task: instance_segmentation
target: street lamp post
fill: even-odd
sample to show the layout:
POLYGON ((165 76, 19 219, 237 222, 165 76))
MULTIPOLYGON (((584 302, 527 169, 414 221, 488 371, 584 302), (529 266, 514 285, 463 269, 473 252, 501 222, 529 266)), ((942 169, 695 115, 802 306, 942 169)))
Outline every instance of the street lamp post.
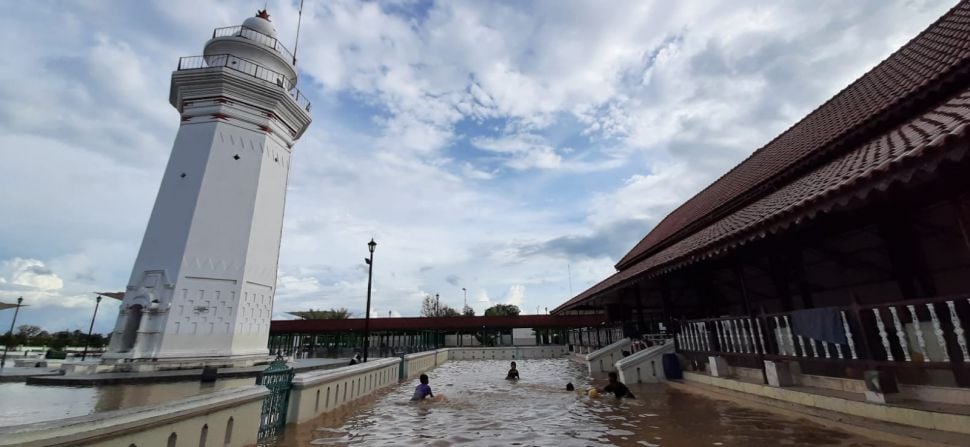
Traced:
POLYGON ((440 299, 439 294, 435 294, 435 314, 436 318, 441 316, 440 309, 440 299))
POLYGON ((9 347, 12 341, 13 337, 13 331, 15 324, 23 298, 19 296, 17 303, 14 316, 10 326, 9 335, 7 342, 4 347, 3 355, 0 358, 0 368, 3 368, 5 366, 5 362, 9 347))
POLYGON ((464 313, 464 308, 467 308, 467 289, 463 287, 462 289, 464 297, 464 304, 463 311, 464 313))
POLYGON ((364 348, 363 361, 367 362, 368 358, 369 342, 369 326, 371 297, 372 279, 373 263, 373 256, 377 244, 373 239, 368 243, 369 257, 364 260, 369 265, 368 274, 367 299, 366 308, 364 334, 364 348))
POLYGON ((102 297, 101 295, 98 295, 96 299, 96 305, 87 336, 85 340, 84 348, 82 354, 82 361, 85 361, 88 348, 93 329, 93 327, 102 297))

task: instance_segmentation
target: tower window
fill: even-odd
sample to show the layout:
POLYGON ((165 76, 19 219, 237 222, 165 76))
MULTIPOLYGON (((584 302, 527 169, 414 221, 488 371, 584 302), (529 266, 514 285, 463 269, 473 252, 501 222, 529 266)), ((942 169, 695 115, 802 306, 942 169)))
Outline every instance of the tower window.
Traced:
POLYGON ((237 154, 233 156, 233 159, 238 160, 241 158, 238 154, 237 154))

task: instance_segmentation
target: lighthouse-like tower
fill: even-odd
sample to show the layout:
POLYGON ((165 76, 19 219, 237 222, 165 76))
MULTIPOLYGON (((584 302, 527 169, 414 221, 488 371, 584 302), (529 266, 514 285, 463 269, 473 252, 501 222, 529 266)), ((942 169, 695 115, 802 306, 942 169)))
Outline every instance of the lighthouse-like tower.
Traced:
POLYGON ((179 365, 198 364, 242 365, 265 359, 275 291, 287 179, 293 145, 310 124, 309 104, 296 88, 295 57, 279 42, 268 13, 262 11, 239 26, 216 29, 201 56, 181 58, 171 80, 170 103, 180 112, 181 122, 161 185, 126 291, 104 362, 148 362, 179 365))

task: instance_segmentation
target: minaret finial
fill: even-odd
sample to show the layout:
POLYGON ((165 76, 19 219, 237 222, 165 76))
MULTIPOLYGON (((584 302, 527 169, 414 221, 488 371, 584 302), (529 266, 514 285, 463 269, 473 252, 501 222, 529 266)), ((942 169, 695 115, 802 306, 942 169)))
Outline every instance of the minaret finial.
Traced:
POLYGON ((257 17, 270 21, 270 16, 265 8, 262 10, 258 10, 256 16, 257 17))

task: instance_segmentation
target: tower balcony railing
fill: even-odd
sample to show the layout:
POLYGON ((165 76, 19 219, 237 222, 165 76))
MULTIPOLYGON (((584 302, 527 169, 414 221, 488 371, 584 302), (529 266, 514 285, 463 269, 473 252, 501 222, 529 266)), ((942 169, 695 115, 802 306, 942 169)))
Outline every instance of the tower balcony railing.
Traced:
POLYGON ((213 31, 213 38, 222 37, 239 37, 259 43, 275 50, 295 64, 295 56, 277 39, 253 29, 243 26, 233 26, 231 27, 218 28, 213 31))
POLYGON ((196 56, 184 57, 180 58, 177 71, 181 71, 225 67, 277 85, 287 91, 292 99, 302 108, 309 112, 311 107, 310 101, 296 88, 294 83, 284 75, 280 73, 262 66, 252 61, 229 54, 218 54, 220 55, 196 56))

